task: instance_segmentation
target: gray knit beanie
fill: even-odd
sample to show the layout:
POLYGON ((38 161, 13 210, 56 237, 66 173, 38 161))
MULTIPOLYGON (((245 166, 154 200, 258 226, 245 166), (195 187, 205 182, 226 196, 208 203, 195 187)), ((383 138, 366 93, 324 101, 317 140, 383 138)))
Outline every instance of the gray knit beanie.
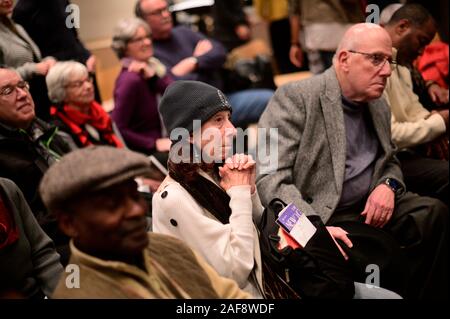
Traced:
POLYGON ((223 93, 218 89, 205 83, 197 81, 176 81, 168 87, 163 96, 161 101, 159 110, 162 116, 165 127, 169 133, 176 128, 186 128, 191 134, 193 131, 193 120, 201 120, 203 124, 213 116, 220 111, 232 111, 231 106, 223 93))

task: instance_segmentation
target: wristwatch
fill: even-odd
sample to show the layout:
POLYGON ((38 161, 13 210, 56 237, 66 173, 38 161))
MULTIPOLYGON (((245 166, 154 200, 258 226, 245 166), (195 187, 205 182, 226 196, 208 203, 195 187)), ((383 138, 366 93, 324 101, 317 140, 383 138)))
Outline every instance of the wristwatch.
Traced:
POLYGON ((386 178, 385 183, 388 187, 389 186, 394 193, 397 194, 402 187, 400 183, 396 180, 392 178, 386 178))

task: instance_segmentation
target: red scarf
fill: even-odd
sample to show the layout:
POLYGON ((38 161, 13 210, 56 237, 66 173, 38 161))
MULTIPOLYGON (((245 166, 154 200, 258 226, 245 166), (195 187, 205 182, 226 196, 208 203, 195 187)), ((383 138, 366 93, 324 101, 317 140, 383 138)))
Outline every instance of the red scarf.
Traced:
POLYGON ((50 114, 57 117, 65 123, 76 137, 83 147, 94 144, 98 144, 98 142, 91 138, 91 137, 84 127, 85 124, 89 124, 97 130, 100 135, 102 140, 108 144, 115 147, 122 148, 124 145, 114 133, 112 127, 112 122, 109 116, 97 102, 93 101, 88 114, 83 113, 71 106, 65 105, 61 108, 59 108, 52 106, 50 110, 50 114))
POLYGON ((17 241, 19 237, 19 233, 18 228, 14 221, 14 219, 10 211, 3 201, 2 195, 0 192, 0 249, 10 245, 17 241))

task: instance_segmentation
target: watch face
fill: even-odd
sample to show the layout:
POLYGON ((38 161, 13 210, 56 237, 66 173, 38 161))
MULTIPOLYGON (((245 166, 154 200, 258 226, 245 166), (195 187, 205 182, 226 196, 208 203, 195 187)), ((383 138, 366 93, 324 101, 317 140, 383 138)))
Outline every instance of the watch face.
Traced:
POLYGON ((392 179, 389 178, 387 181, 388 185, 392 187, 391 188, 395 191, 397 191, 399 187, 399 183, 396 180, 392 179))

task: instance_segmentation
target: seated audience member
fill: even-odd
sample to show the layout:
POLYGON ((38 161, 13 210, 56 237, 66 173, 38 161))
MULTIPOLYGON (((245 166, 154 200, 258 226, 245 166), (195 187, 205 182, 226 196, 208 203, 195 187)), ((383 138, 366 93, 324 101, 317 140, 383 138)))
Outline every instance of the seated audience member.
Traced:
POLYGON ((87 69, 83 64, 73 61, 66 62, 58 62, 49 72, 46 77, 46 81, 50 100, 57 105, 51 107, 50 111, 54 124, 70 135, 80 148, 93 144, 108 145, 115 147, 123 147, 124 145, 118 132, 114 130, 115 126, 108 114, 105 112, 101 105, 94 100, 94 90, 91 77, 87 69))
POLYGON ((230 158, 236 129, 230 121, 231 107, 223 93, 208 84, 196 81, 178 81, 169 87, 161 101, 161 113, 166 127, 169 133, 178 128, 184 128, 193 133, 193 120, 200 120, 202 133, 209 128, 216 129, 221 135, 220 143, 208 153, 203 152, 210 139, 204 136, 197 144, 191 144, 185 140, 173 141, 168 164, 169 175, 153 198, 153 231, 163 233, 177 237, 198 251, 215 270, 221 275, 235 280, 241 288, 255 296, 262 297, 262 268, 257 231, 252 220, 259 221, 263 210, 254 184, 255 162, 242 153, 230 158), (185 142, 190 151, 185 160, 179 163, 175 157, 180 155, 175 151, 185 142), (194 146, 202 156, 201 163, 196 163, 189 155, 194 151, 194 146), (231 163, 219 169, 214 165, 217 160, 222 163, 228 157, 231 163), (239 168, 234 170, 234 164, 239 168))
POLYGON ((29 91, 29 86, 15 70, 6 68, 0 68, 0 177, 11 179, 20 188, 39 223, 50 237, 54 240, 56 245, 65 243, 63 238, 59 240, 53 218, 48 214, 42 203, 38 193, 38 185, 44 173, 52 163, 58 160, 60 156, 77 148, 71 137, 63 132, 59 132, 56 127, 51 126, 35 116, 34 103, 29 91))
MULTIPOLYGON (((320 216, 334 238, 340 241, 338 245, 356 267, 359 259, 378 264, 398 256, 383 256, 383 260, 376 262, 374 251, 378 245, 376 241, 367 250, 359 251, 359 242, 353 238, 351 230, 345 227, 345 223, 361 223, 359 227, 367 227, 367 233, 378 233, 380 244, 386 238, 399 244, 404 259, 389 286, 404 297, 415 299, 420 298, 448 298, 448 208, 438 200, 406 192, 399 163, 395 157, 395 149, 391 141, 390 110, 382 96, 387 79, 391 75, 392 43, 388 33, 377 24, 364 23, 353 26, 345 33, 336 53, 333 66, 321 75, 302 81, 290 83, 278 89, 258 124, 262 128, 278 128, 278 161, 276 167, 270 167, 261 162, 260 172, 265 172, 257 177, 257 187, 263 205, 267 205, 275 196, 287 203, 293 202, 304 214, 320 216)), ((361 274, 365 274, 367 263, 359 265, 361 274)))
MULTIPOLYGON (((152 30, 152 39, 156 57, 169 68, 175 79, 193 80, 205 82, 220 89, 224 86, 219 74, 226 58, 226 51, 221 44, 183 26, 174 27, 166 0, 137 0, 135 14, 146 21, 152 30)), ((263 89, 251 89, 233 92, 225 92, 234 109, 232 116, 232 122, 236 126, 245 128, 249 124, 257 122, 273 94, 273 90, 263 89)))
POLYGON ((84 45, 79 38, 77 31, 79 27, 73 18, 76 11, 75 5, 68 0, 49 0, 45 1, 33 0, 19 0, 14 8, 12 17, 14 21, 22 26, 37 45, 43 56, 51 56, 60 61, 65 61, 74 60, 84 64, 92 75, 95 95, 95 100, 101 104, 101 100, 95 77, 96 65, 96 58, 84 45), (67 21, 73 22, 73 27, 68 27, 67 21))
POLYGON ((41 58, 41 54, 39 49, 21 26, 15 23, 10 17, 15 5, 15 1, 6 0, 1 2, 0 11, 0 65, 3 64, 9 67, 15 68, 23 79, 30 82, 32 86, 31 92, 37 108, 36 111, 39 117, 45 120, 49 119, 49 113, 50 101, 48 100, 44 77, 56 61, 53 57, 41 58))
MULTIPOLYGON (((169 174, 153 198, 153 230, 179 238, 199 252, 220 275, 235 280, 241 288, 258 298, 267 297, 287 298, 296 296, 284 282, 277 282, 278 290, 270 279, 263 282, 263 265, 257 231, 254 224, 259 222, 263 209, 255 185, 255 163, 251 157, 243 154, 232 155, 232 142, 236 130, 230 121, 231 107, 223 93, 208 84, 196 81, 178 81, 168 88, 161 102, 161 109, 165 126, 174 134, 176 129, 184 129, 194 136, 199 133, 201 137, 197 140, 187 136, 180 139, 174 138, 168 163, 169 174), (201 120, 201 127, 194 128, 193 120, 201 120), (213 133, 216 139, 210 140, 213 133)), ((355 283, 355 298, 398 298, 397 295, 383 289, 368 289, 363 284, 355 283)))
POLYGON ((413 92, 412 77, 410 71, 405 65, 411 64, 435 35, 436 31, 435 23, 432 17, 422 6, 415 4, 407 4, 396 11, 385 27, 390 36, 397 53, 397 65, 387 82, 384 95, 391 109, 392 116, 391 120, 392 138, 399 148, 407 150, 398 154, 406 184, 408 190, 427 196, 436 197, 448 203, 448 193, 449 173, 448 160, 442 160, 438 158, 429 158, 424 148, 440 148, 444 159, 448 159, 448 138, 447 134, 449 121, 449 108, 430 112, 420 103, 417 95, 413 92))
POLYGON ((59 256, 56 252, 52 241, 44 232, 38 224, 25 200, 22 193, 12 181, 0 177, 0 293, 15 292, 21 297, 35 299, 50 296, 58 281, 63 269, 59 261, 59 256))
POLYGON ((66 286, 66 280, 69 273, 64 273, 52 297, 57 298, 213 298, 249 298, 250 295, 240 290, 234 281, 221 277, 200 257, 183 243, 172 237, 146 232, 145 201, 139 195, 134 178, 149 173, 150 166, 146 156, 127 150, 103 146, 92 146, 84 149, 77 150, 65 156, 48 170, 41 183, 40 193, 48 209, 57 216, 59 226, 72 239, 70 245, 72 253, 70 263, 80 267, 80 284, 78 289, 71 289, 66 286))
MULTIPOLYGON (((115 124, 104 110, 101 105, 94 101, 94 92, 91 78, 86 67, 81 63, 73 61, 58 62, 48 74, 46 80, 49 91, 49 98, 57 104, 51 108, 51 114, 55 125, 70 135, 79 147, 85 147, 91 145, 107 145, 115 147, 125 147, 125 144, 115 124)), ((148 186, 150 192, 156 191, 161 182, 154 179, 141 179, 142 185, 148 186)))
MULTIPOLYGON (((438 40, 434 41, 427 46, 425 42, 429 41, 428 37, 433 37, 436 39, 435 35, 426 34, 425 36, 422 32, 421 44, 415 45, 415 39, 411 37, 401 41, 400 48, 395 43, 392 45, 401 51, 417 51, 411 55, 400 52, 401 65, 408 68, 411 73, 411 76, 414 92, 418 97, 421 104, 430 111, 443 105, 448 104, 448 76, 448 45, 438 40), (412 48, 411 46, 416 46, 416 48, 412 48), (422 46, 417 49, 418 45, 422 46)), ((406 31, 411 31, 410 23, 410 19, 413 18, 413 24, 424 25, 431 16, 422 6, 408 4, 408 6, 397 14, 393 21, 389 22, 396 11, 404 5, 400 4, 392 4, 383 9, 380 18, 380 24, 384 27, 390 23, 389 30, 402 19, 402 26, 407 25, 406 31)), ((429 32, 432 30, 428 29, 423 32, 429 32)), ((403 30, 402 38, 405 35, 403 30)), ((436 26, 433 30, 436 31, 436 26)))
POLYGON ((164 164, 167 162, 167 153, 170 147, 170 139, 162 137, 162 127, 158 110, 158 95, 163 93, 172 80, 165 67, 153 55, 151 36, 151 31, 145 22, 136 18, 128 18, 120 21, 114 30, 112 47, 121 61, 123 67, 116 81, 114 92, 115 107, 112 114, 113 119, 117 125, 128 147, 133 150, 154 156, 164 164))

